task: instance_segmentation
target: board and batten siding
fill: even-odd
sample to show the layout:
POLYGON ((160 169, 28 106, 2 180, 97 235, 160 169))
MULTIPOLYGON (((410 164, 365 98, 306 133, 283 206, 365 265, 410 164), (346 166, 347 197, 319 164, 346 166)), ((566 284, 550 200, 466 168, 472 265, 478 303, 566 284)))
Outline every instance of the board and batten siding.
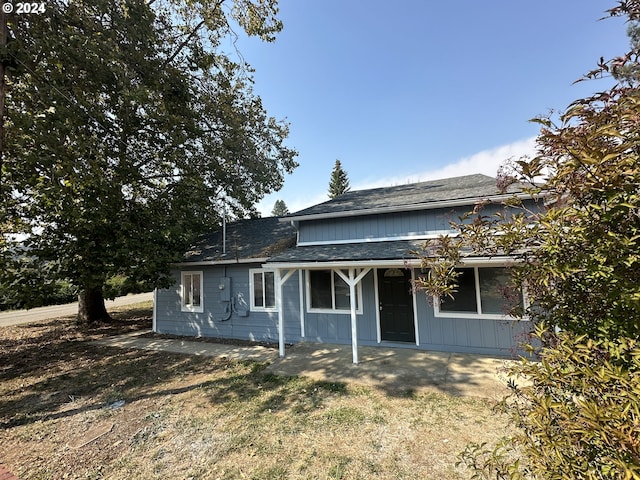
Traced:
MULTIPOLYGON (((345 311, 341 313, 319 313, 305 311, 305 340, 324 343, 351 344, 351 322, 350 311, 345 311)), ((369 343, 377 341, 376 307, 373 270, 362 279, 363 314, 357 314, 358 336, 360 341, 369 343)), ((308 301, 305 297, 305 305, 308 305, 308 301)))
MULTIPOLYGON (((440 234, 451 230, 450 222, 459 221, 460 217, 473 208, 472 206, 389 213, 382 214, 336 218, 307 221, 300 221, 299 228, 298 244, 303 245, 319 242, 324 243, 354 241, 373 241, 379 239, 387 239, 415 237, 417 238, 440 234)), ((487 216, 504 209, 501 204, 492 204, 485 207, 482 213, 487 216)))
MULTIPOLYGON (((234 312, 229 320, 221 321, 224 316, 224 304, 220 300, 219 282, 223 276, 231 278, 231 295, 243 297, 249 304, 249 268, 260 268, 260 265, 241 266, 185 268, 181 271, 203 271, 203 313, 185 312, 181 310, 179 280, 172 288, 158 290, 156 328, 157 332, 188 337, 213 337, 270 342, 278 342, 278 312, 258 312, 250 311, 247 317, 240 317, 234 312)), ((435 316, 433 306, 425 294, 417 292, 415 301, 418 326, 419 345, 382 342, 382 346, 388 345, 425 350, 509 356, 513 355, 519 342, 530 330, 531 324, 526 321, 473 318, 441 318, 435 316)), ((293 274, 283 286, 283 301, 286 343, 296 343, 300 341, 341 344, 351 344, 351 325, 349 312, 335 314, 310 312, 305 309, 305 338, 301 337, 299 289, 299 275, 293 274)), ((364 346, 377 346, 378 330, 374 275, 372 270, 362 279, 363 313, 357 315, 359 343, 364 346)), ((180 279, 180 271, 174 271, 175 278, 180 279)), ((306 276, 307 272, 303 272, 303 283, 306 276)), ((307 292, 304 287, 305 305, 307 292)))
MULTIPOLYGON (((244 265, 183 268, 173 272, 176 283, 170 288, 157 290, 156 329, 157 333, 196 337, 214 337, 239 339, 255 341, 278 342, 278 311, 250 311, 249 268, 260 268, 260 265, 244 265), (180 289, 180 271, 203 271, 203 313, 183 312, 181 308, 180 289), (221 301, 221 293, 218 287, 223 276, 231 279, 231 295, 236 299, 236 309, 244 308, 249 310, 248 316, 244 317, 234 312, 228 320, 223 320, 227 316, 224 311, 226 302, 221 301), (241 300, 246 301, 246 306, 239 306, 241 300)), ((283 286, 283 302, 285 326, 285 338, 288 343, 294 343, 300 340, 299 302, 298 276, 294 274, 283 286)))
MULTIPOLYGON (((363 313, 357 315, 359 343, 363 346, 392 345, 396 347, 417 348, 423 350, 483 354, 505 356, 512 356, 517 353, 517 345, 531 329, 531 322, 508 319, 501 320, 482 318, 442 318, 434 316, 434 308, 425 293, 417 292, 415 301, 418 329, 419 345, 383 342, 378 344, 377 308, 373 270, 367 274, 362 281, 363 297, 363 313)), ((351 326, 349 314, 314 313, 305 311, 305 325, 306 341, 325 343, 351 344, 351 326)))
POLYGON ((434 308, 426 294, 417 292, 416 305, 418 313, 418 325, 420 337, 420 349, 465 353, 477 353, 491 355, 512 356, 518 353, 518 344, 525 339, 526 335, 530 332, 532 325, 529 321, 512 319, 462 318, 443 318, 434 316, 434 308))

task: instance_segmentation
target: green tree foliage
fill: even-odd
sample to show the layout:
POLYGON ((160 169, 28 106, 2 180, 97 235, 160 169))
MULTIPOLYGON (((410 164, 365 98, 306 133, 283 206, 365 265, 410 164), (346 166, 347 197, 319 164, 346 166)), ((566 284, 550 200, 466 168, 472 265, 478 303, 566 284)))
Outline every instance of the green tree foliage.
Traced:
POLYGON ((429 293, 440 296, 450 294, 455 288, 455 280, 450 274, 452 267, 468 255, 510 255, 518 261, 511 269, 516 284, 526 288, 531 304, 525 313, 536 322, 597 338, 638 337, 640 333, 640 205, 640 160, 640 138, 638 124, 640 116, 640 90, 628 87, 617 87, 612 90, 572 104, 555 125, 550 119, 537 119, 543 125, 538 141, 539 154, 535 158, 518 160, 501 180, 505 185, 517 182, 538 201, 540 208, 528 208, 517 198, 511 200, 509 217, 504 212, 491 216, 483 215, 481 204, 467 221, 458 225, 461 236, 437 241, 427 247, 431 250, 424 259, 424 267, 431 269, 421 284, 429 293))
MULTIPOLYGON (((51 0, 42 15, 13 15, 9 17, 10 41, 7 50, 12 66, 8 74, 6 142, 1 181, 3 240, 24 242, 29 256, 46 265, 51 278, 68 279, 80 289, 80 318, 85 321, 108 319, 102 298, 106 279, 124 274, 132 283, 141 281, 162 287, 171 283, 168 266, 196 234, 210 229, 219 222, 222 202, 237 216, 254 215, 256 201, 282 186, 284 174, 294 170, 296 152, 284 145, 289 126, 268 116, 252 89, 251 68, 224 52, 223 41, 234 37, 233 22, 237 22, 246 33, 270 42, 282 27, 277 17, 277 0, 193 1, 181 0, 125 1, 93 0, 78 2, 51 0)), ((10 285, 27 284, 34 299, 39 288, 15 259, 15 246, 4 246, 3 283, 10 285)))
POLYGON ((278 199, 275 203, 272 212, 271 212, 273 216, 284 216, 289 214, 290 213, 286 204, 283 200, 278 199))
POLYGON ((511 366, 511 393, 498 407, 519 428, 514 436, 504 440, 493 448, 486 445, 470 444, 460 456, 460 463, 474 469, 475 478, 492 479, 640 479, 640 346, 635 339, 597 340, 567 332, 551 335, 548 330, 539 327, 534 338, 548 345, 538 352, 539 361, 524 360, 511 366))
POLYGON ((458 225, 459 237, 442 238, 425 246, 424 265, 430 272, 419 284, 429 293, 437 296, 451 294, 455 287, 455 279, 451 274, 453 266, 470 255, 508 255, 515 259, 512 270, 516 285, 525 287, 531 304, 525 314, 536 322, 596 338, 639 337, 640 333, 640 219, 640 90, 620 83, 610 90, 572 103, 555 123, 551 118, 537 118, 542 130, 537 140, 538 154, 532 158, 523 158, 504 168, 499 176, 499 186, 503 191, 515 185, 535 199, 538 206, 533 208, 515 196, 504 205, 511 211, 502 211, 494 215, 485 215, 481 204, 458 225))
POLYGON ((336 160, 336 161, 331 174, 329 186, 329 198, 333 199, 349 191, 350 189, 349 181, 347 173, 342 167, 340 160, 336 160))
MULTIPOLYGON (((639 351, 640 323, 640 90, 635 86, 640 44, 632 38, 630 53, 607 62, 603 61, 587 78, 603 76, 613 72, 627 72, 612 89, 574 102, 557 118, 536 118, 541 127, 535 156, 515 161, 500 172, 498 185, 503 191, 515 187, 528 193, 538 202, 535 207, 514 196, 497 215, 485 215, 481 204, 457 225, 461 235, 442 239, 425 246, 423 265, 429 271, 418 285, 434 296, 455 294, 454 266, 470 255, 508 255, 514 258, 513 283, 526 289, 531 305, 516 314, 528 316, 538 327, 529 352, 538 356, 538 362, 522 361, 511 370, 526 381, 511 385, 512 393, 502 405, 521 431, 495 449, 473 445, 463 455, 463 462, 475 469, 476 478, 583 479, 640 479, 640 356, 639 351)), ((621 1, 608 13, 640 20, 640 3, 621 1)))

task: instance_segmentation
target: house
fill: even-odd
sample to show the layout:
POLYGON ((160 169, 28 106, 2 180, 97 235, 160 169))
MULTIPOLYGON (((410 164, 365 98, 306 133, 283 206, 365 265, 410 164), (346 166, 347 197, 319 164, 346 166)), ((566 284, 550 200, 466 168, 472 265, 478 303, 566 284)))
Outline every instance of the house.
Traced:
MULTIPOLYGON (((505 267, 509 258, 468 258, 462 266, 458 291, 454 299, 429 299, 424 293, 412 291, 412 282, 420 273, 420 260, 413 254, 426 240, 454 232, 449 225, 480 202, 486 202, 484 213, 489 214, 507 208, 503 202, 514 194, 497 194, 495 179, 484 175, 469 176, 351 192, 285 217, 242 220, 229 224, 222 230, 202 237, 186 254, 183 262, 175 265, 175 286, 155 292, 153 330, 158 333, 279 342, 281 356, 285 355, 285 343, 314 342, 352 345, 354 363, 358 362, 358 345, 400 347, 452 352, 509 355, 517 344, 519 337, 530 330, 529 322, 507 317, 503 289, 508 277, 505 267)), ((523 193, 516 193, 532 208, 533 200, 523 193)))

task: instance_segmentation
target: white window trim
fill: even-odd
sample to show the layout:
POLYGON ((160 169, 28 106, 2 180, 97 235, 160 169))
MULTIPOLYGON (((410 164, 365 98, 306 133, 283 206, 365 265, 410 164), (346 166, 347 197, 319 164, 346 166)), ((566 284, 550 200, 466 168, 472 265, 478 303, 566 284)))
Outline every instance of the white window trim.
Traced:
MULTIPOLYGON (((258 269, 249 269, 249 280, 250 302, 250 311, 257 312, 278 312, 278 302, 280 293, 279 291, 277 278, 278 274, 276 269, 260 268, 258 269), (258 273, 262 275, 264 285, 264 272, 269 272, 274 274, 275 305, 273 307, 255 306, 254 283, 254 274, 258 273)), ((264 297, 263 299, 263 304, 266 303, 264 297)))
MULTIPOLYGON (((180 295, 181 311, 188 312, 203 313, 204 309, 204 296, 203 283, 204 276, 202 271, 181 271, 180 295), (198 273, 200 280, 200 305, 194 305, 187 303, 187 299, 185 298, 185 275, 193 275, 198 273)), ((188 299, 190 301, 192 299, 188 299)))
MULTIPOLYGON (((335 270, 345 270, 338 268, 318 268, 316 269, 307 269, 305 275, 306 281, 307 309, 307 313, 339 314, 350 315, 350 309, 335 309, 335 270), (325 308, 313 308, 311 304, 311 276, 309 272, 312 270, 331 271, 331 279, 332 301, 333 308, 329 309, 325 308)), ((360 300, 360 304, 356 311, 357 314, 363 314, 363 307, 362 282, 359 282, 356 286, 356 295, 360 300)))
MULTIPOLYGON (((456 312, 442 312, 440 309, 440 297, 433 297, 434 316, 440 318, 482 319, 495 320, 514 320, 529 321, 528 317, 519 318, 505 314, 490 314, 478 313, 456 312)), ((477 312, 482 312, 481 303, 479 277, 478 269, 482 266, 464 264, 458 268, 473 268, 474 272, 474 276, 476 300, 476 306, 477 312)), ((522 294, 525 309, 528 305, 528 298, 524 286, 522 294)), ((505 266, 500 264, 483 264, 484 267, 500 268, 505 266)))

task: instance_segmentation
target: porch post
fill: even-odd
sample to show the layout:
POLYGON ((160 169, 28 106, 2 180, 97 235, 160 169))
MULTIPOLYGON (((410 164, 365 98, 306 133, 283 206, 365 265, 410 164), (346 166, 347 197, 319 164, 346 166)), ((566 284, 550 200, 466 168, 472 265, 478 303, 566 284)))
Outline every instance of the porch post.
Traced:
POLYGON ((341 270, 335 270, 338 275, 349 285, 350 291, 351 334, 352 336, 352 359, 354 364, 358 364, 358 347, 357 324, 356 286, 372 268, 368 268, 362 269, 356 277, 354 268, 349 268, 347 278, 341 270))
POLYGON ((278 327, 279 349, 279 357, 283 358, 285 355, 285 347, 284 324, 283 303, 282 298, 283 294, 282 291, 281 270, 278 268, 276 278, 277 305, 278 315, 278 327))
POLYGON ((285 346, 284 323, 283 300, 283 296, 282 287, 287 280, 291 277, 295 270, 289 270, 284 276, 282 275, 283 269, 277 269, 275 277, 276 279, 276 299, 278 314, 278 327, 279 349, 279 355, 281 358, 285 356, 285 346))
POLYGON ((156 333, 157 333, 157 303, 158 293, 157 288, 154 288, 153 295, 153 300, 152 321, 152 331, 156 333))
POLYGON ((352 360, 354 364, 358 364, 358 342, 356 304, 356 283, 354 280, 354 269, 350 267, 349 272, 349 282, 348 282, 350 290, 350 304, 351 324, 352 346, 352 360))

